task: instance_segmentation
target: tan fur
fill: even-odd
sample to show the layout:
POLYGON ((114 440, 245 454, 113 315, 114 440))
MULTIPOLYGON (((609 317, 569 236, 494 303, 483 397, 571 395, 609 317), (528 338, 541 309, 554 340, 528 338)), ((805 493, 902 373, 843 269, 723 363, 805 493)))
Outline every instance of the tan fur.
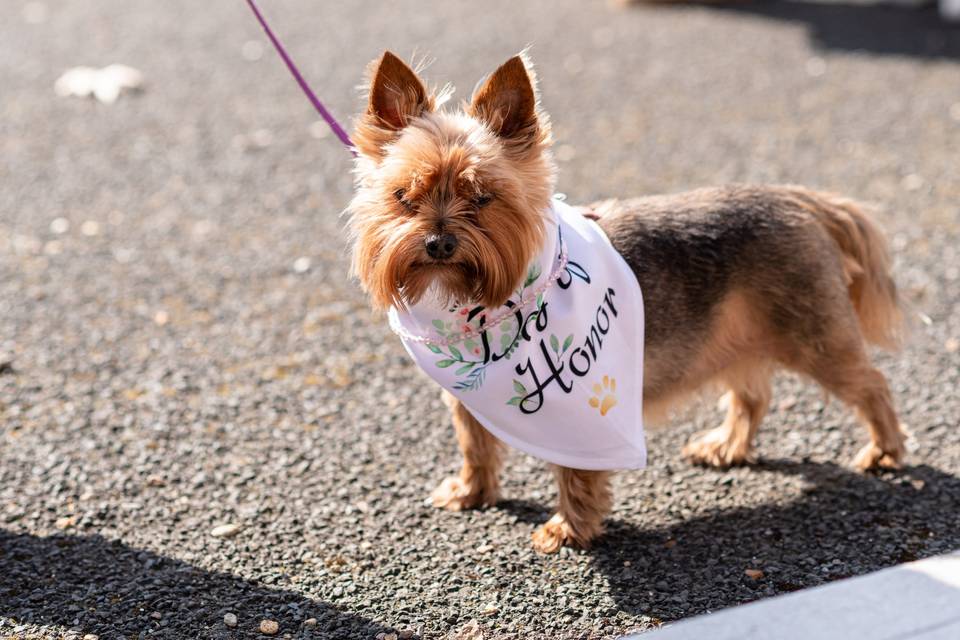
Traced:
POLYGON ((542 243, 545 231, 543 215, 553 191, 553 164, 547 149, 551 143, 549 121, 536 113, 536 101, 516 105, 510 98, 499 103, 489 87, 505 88, 517 82, 517 64, 524 70, 524 62, 518 57, 496 71, 465 110, 473 114, 438 111, 415 74, 390 54, 384 54, 372 74, 371 105, 358 123, 353 137, 361 153, 357 168, 357 191, 348 209, 354 242, 353 269, 376 308, 414 304, 434 285, 447 300, 471 299, 488 306, 499 306, 508 298, 542 243), (425 254, 424 237, 442 231, 455 234, 461 243, 452 261, 438 262, 425 254), (374 96, 389 96, 396 122, 401 128, 385 122, 374 96), (486 194, 497 194, 485 207, 472 206, 471 199, 486 194))
MULTIPOLYGON (((727 415, 721 426, 695 436, 682 451, 694 463, 724 468, 754 460, 753 440, 771 402, 771 377, 780 367, 808 376, 855 409, 871 438, 854 460, 858 468, 896 467, 902 462, 906 434, 898 423, 886 379, 869 362, 865 344, 896 346, 902 321, 884 238, 869 217, 849 200, 796 187, 730 187, 622 201, 606 201, 591 208, 594 217, 637 276, 645 299, 644 416, 648 423, 671 413, 690 395, 717 385, 727 390, 727 415)), ((549 122, 538 107, 535 80, 527 60, 519 55, 496 70, 458 112, 442 111, 444 96, 429 93, 414 72, 388 52, 371 66, 370 99, 353 135, 360 152, 356 167, 356 193, 348 209, 353 237, 353 269, 375 308, 413 304, 430 291, 445 299, 500 306, 520 281, 545 234, 543 215, 555 186, 549 122), (425 251, 425 238, 441 233, 452 234, 458 241, 452 256, 433 259, 425 251)), ((613 506, 609 472, 552 467, 560 491, 558 512, 532 536, 535 549, 550 554, 566 544, 587 547, 603 531, 603 519, 613 506)), ((432 495, 434 505, 454 511, 493 504, 497 500, 504 447, 451 395, 445 393, 464 461, 459 475, 445 479, 432 495)))
POLYGON ((897 348, 902 337, 903 319, 895 284, 889 275, 890 261, 884 237, 874 222, 851 200, 828 194, 815 194, 798 186, 787 189, 820 224, 837 244, 843 255, 843 266, 851 300, 855 308, 863 335, 868 342, 887 348, 897 348))
POLYGON ((432 499, 434 506, 456 511, 484 506, 492 506, 499 499, 499 480, 498 475, 503 462, 504 447, 502 443, 486 430, 455 397, 444 391, 443 397, 451 412, 460 450, 463 455, 463 463, 459 476, 446 478, 433 492, 432 499))
POLYGON ((611 473, 606 471, 589 471, 572 469, 555 465, 551 465, 559 490, 559 505, 557 513, 545 524, 532 534, 533 548, 543 553, 554 553, 565 545, 588 548, 594 539, 603 532, 603 519, 612 507, 612 492, 610 484, 611 473))

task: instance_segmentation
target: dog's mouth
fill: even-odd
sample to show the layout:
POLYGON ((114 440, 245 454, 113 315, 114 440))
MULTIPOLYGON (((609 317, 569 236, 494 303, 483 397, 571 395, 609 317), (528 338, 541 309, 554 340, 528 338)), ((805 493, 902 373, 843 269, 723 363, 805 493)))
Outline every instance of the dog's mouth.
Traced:
POLYGON ((430 290, 441 300, 448 302, 456 301, 461 302, 475 298, 479 290, 480 275, 475 266, 463 261, 436 260, 428 258, 412 263, 404 282, 400 283, 400 289, 409 303, 415 303, 430 290))

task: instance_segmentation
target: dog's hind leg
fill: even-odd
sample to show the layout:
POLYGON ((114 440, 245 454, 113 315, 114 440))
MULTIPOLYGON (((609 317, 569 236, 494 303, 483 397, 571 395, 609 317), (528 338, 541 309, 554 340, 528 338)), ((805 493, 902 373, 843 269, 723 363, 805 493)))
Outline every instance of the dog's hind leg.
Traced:
POLYGON ((770 379, 772 371, 769 363, 759 362, 739 365, 733 370, 724 373, 719 377, 729 389, 727 415, 722 425, 697 435, 683 448, 682 454, 694 464, 723 468, 753 461, 753 442, 758 428, 768 409, 771 396, 770 379))
POLYGON ((454 511, 493 505, 499 498, 499 472, 503 462, 504 448, 503 444, 480 424, 469 412, 465 406, 449 393, 444 392, 444 401, 450 407, 460 449, 463 456, 463 462, 459 475, 446 478, 432 493, 432 501, 434 506, 454 511))
POLYGON ((899 468, 905 452, 905 443, 907 435, 898 422, 889 388, 885 377, 869 362, 862 343, 858 340, 845 349, 832 351, 829 355, 822 355, 808 364, 806 371, 826 389, 854 408, 858 416, 868 429, 871 442, 864 446, 855 457, 854 464, 860 470, 879 468, 899 468))
POLYGON ((612 508, 612 490, 610 484, 611 472, 580 470, 551 465, 558 484, 559 494, 559 504, 557 512, 552 518, 532 534, 533 547, 541 553, 556 553, 563 545, 571 545, 587 549, 593 540, 603 532, 603 519, 612 508))

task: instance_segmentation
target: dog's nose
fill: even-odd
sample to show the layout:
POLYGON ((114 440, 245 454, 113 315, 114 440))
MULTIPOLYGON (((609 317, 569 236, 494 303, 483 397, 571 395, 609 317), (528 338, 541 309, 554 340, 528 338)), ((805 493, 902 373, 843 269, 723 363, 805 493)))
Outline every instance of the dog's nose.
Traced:
POLYGON ((434 234, 428 235, 425 239, 425 246, 427 254, 432 258, 440 260, 444 260, 450 258, 455 252, 458 242, 456 236, 448 233, 434 234))

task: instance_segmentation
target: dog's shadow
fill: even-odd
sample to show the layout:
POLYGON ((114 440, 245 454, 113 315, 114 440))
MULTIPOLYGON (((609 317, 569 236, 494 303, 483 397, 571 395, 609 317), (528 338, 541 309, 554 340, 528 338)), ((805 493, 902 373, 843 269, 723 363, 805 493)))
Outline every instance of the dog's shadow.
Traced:
POLYGON ((0 635, 21 625, 50 625, 107 638, 131 637, 200 638, 263 638, 258 626, 264 617, 278 621, 280 636, 336 638, 375 637, 378 633, 390 631, 374 622, 294 592, 268 586, 233 575, 202 569, 192 564, 96 536, 55 535, 43 537, 0 530, 0 622, 7 617, 7 627, 0 626, 0 635), (223 620, 227 612, 237 615, 238 625, 228 629, 223 620), (303 625, 309 618, 316 618, 316 625, 303 625))
MULTIPOLYGON (((607 522, 607 530, 588 553, 594 567, 604 575, 618 608, 630 614, 649 616, 666 622, 873 571, 899 563, 960 548, 960 479, 925 465, 912 467, 899 474, 864 475, 832 464, 772 460, 756 466, 774 475, 801 475, 806 481, 802 497, 780 503, 722 509, 666 526, 647 527, 614 519, 607 522)), ((524 501, 504 501, 497 506, 514 514, 521 521, 542 523, 547 510, 542 505, 524 501)))

